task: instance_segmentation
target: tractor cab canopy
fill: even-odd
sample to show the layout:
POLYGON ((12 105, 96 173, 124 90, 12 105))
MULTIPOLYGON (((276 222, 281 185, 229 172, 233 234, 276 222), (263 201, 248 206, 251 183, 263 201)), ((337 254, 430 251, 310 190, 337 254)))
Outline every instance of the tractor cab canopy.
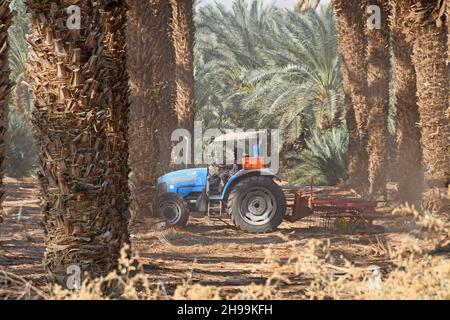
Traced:
POLYGON ((248 140, 252 140, 257 141, 258 137, 261 135, 265 135, 268 133, 264 130, 260 130, 262 131, 246 132, 236 132, 225 134, 222 135, 215 138, 214 141, 216 142, 237 141, 248 140))
POLYGON ((250 153, 254 157, 259 157, 260 153, 260 145, 262 137, 267 137, 267 131, 263 130, 258 131, 244 132, 235 132, 224 134, 214 138, 213 143, 228 142, 238 142, 237 146, 235 146, 234 150, 235 156, 235 160, 247 157, 250 153), (248 149, 248 152, 244 151, 248 149))

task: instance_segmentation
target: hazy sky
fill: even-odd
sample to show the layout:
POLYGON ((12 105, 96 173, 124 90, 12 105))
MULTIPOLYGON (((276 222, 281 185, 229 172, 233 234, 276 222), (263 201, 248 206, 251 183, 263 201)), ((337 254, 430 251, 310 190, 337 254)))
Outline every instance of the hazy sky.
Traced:
MULTIPOLYGON (((263 0, 263 2, 268 4, 273 3, 274 3, 278 6, 290 9, 294 8, 295 3, 296 4, 297 0, 263 0)), ((214 2, 220 3, 228 7, 232 7, 231 6, 234 1, 235 0, 196 0, 198 1, 198 5, 203 6, 201 5, 211 4, 216 3, 214 2)), ((320 2, 325 4, 330 2, 330 0, 320 0, 322 1, 320 2)), ((246 1, 250 1, 252 0, 248 0, 246 1)))

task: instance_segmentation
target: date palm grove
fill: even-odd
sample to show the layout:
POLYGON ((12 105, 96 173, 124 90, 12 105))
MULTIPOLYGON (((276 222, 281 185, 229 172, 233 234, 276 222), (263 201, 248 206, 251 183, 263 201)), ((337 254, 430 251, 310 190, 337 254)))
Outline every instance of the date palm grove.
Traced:
MULTIPOLYGON (((171 132, 182 127, 192 132, 195 118, 222 129, 235 126, 247 128, 276 126, 282 129, 283 161, 291 164, 292 176, 305 183, 308 172, 314 172, 322 183, 346 185, 375 199, 386 196, 389 182, 396 182, 399 202, 414 203, 430 214, 449 217, 450 205, 447 195, 450 178, 450 73, 450 0, 333 0, 328 8, 320 9, 319 1, 299 1, 296 11, 285 11, 254 1, 235 0, 230 11, 221 5, 196 8, 193 0, 131 0, 68 1, 25 0, 31 25, 28 37, 30 89, 33 93, 32 121, 38 154, 37 169, 44 217, 46 270, 58 281, 64 278, 68 266, 75 264, 94 276, 102 275, 116 267, 121 248, 130 241, 130 230, 157 215, 157 196, 151 182, 176 167, 171 164, 171 132), (67 6, 73 3, 81 9, 81 28, 67 28, 67 6)), ((6 162, 5 139, 9 99, 13 85, 10 76, 10 38, 8 30, 14 22, 9 0, 0 0, 0 179, 6 162)), ((3 185, 0 181, 0 199, 4 198, 3 185)))

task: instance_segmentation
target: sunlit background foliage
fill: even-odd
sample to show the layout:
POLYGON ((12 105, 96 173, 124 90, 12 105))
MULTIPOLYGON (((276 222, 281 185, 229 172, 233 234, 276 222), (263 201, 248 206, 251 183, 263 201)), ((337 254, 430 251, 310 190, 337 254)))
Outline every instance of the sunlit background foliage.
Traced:
POLYGON ((23 0, 13 0, 11 6, 17 13, 13 25, 9 31, 9 39, 11 47, 10 54, 11 77, 13 81, 13 87, 8 117, 6 153, 8 158, 6 170, 7 174, 14 176, 26 175, 30 174, 35 164, 36 158, 36 152, 34 147, 34 143, 31 131, 31 116, 33 101, 32 94, 29 87, 29 75, 27 70, 28 54, 28 50, 25 36, 29 31, 29 27, 30 19, 26 12, 26 8, 23 0))
POLYGON ((280 130, 283 144, 282 159, 285 166, 290 164, 295 167, 295 182, 305 182, 313 173, 322 183, 335 184, 346 177, 347 134, 344 128, 345 107, 334 17, 330 6, 323 6, 318 10, 299 12, 272 6, 265 6, 261 0, 248 1, 236 0, 230 10, 221 4, 199 7, 196 17, 196 41, 195 62, 197 106, 197 120, 201 120, 206 127, 256 129, 276 128, 280 130))
MULTIPOLYGON (((292 182, 303 183, 314 174, 320 183, 335 184, 347 177, 346 159, 348 139, 345 127, 345 107, 334 17, 330 5, 324 5, 315 10, 301 12, 265 4, 260 0, 235 0, 232 6, 225 6, 219 3, 198 6, 195 14, 196 34, 195 59, 196 120, 201 121, 206 128, 233 129, 280 129, 282 141, 281 158, 284 170, 293 170, 292 182)), ((18 13, 10 32, 12 77, 14 85, 9 113, 7 155, 10 159, 7 171, 9 175, 26 175, 31 173, 36 159, 30 124, 33 100, 29 87, 29 78, 27 70, 28 53, 26 39, 30 21, 25 9, 24 0, 14 0, 12 6, 18 13)), ((391 124, 392 134, 396 131, 391 124)))

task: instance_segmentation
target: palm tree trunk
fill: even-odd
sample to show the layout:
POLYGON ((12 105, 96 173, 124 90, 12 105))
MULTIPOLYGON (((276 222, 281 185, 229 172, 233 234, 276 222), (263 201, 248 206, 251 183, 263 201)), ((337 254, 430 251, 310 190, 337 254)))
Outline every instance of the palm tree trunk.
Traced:
POLYGON ((367 39, 364 31, 366 27, 365 11, 366 5, 366 1, 352 0, 334 0, 333 3, 336 15, 336 20, 338 36, 338 44, 342 59, 344 79, 345 91, 351 95, 352 106, 355 117, 355 122, 358 134, 358 139, 350 137, 350 149, 359 151, 352 153, 359 156, 355 159, 351 158, 349 161, 349 184, 362 193, 368 190, 368 155, 367 151, 368 137, 368 118, 369 112, 367 100, 367 70, 368 70, 366 53, 367 45, 367 39))
MULTIPOLYGON (((448 58, 447 58, 448 78, 448 87, 450 87, 450 0, 446 0, 446 16, 447 36, 447 43, 448 41, 447 52, 448 58)), ((448 95, 449 101, 447 115, 449 123, 450 121, 450 91, 449 89, 448 95)), ((449 192, 449 197, 450 195, 450 190, 449 192)), ((448 187, 450 188, 450 184, 448 187)))
POLYGON ((403 202, 407 202, 411 204, 418 204, 423 190, 423 168, 422 149, 420 143, 421 136, 419 125, 419 115, 416 92, 416 74, 412 60, 412 46, 405 38, 403 33, 406 20, 410 8, 407 2, 391 0, 391 9, 392 15, 390 21, 393 62, 392 73, 395 98, 396 120, 397 157, 395 166, 396 178, 398 182, 398 191, 399 199, 403 202))
POLYGON ((358 174, 359 166, 359 160, 360 145, 359 134, 356 121, 354 107, 352 103, 351 91, 351 87, 349 83, 349 77, 347 68, 343 68, 343 77, 344 99, 346 111, 345 116, 345 120, 349 136, 348 149, 348 176, 354 177, 358 174))
MULTIPOLYGON (((450 87, 450 0, 442 0, 445 1, 446 10, 445 19, 445 23, 447 27, 447 68, 448 82, 447 87, 450 87)), ((448 96, 449 100, 447 112, 447 116, 450 123, 450 90, 448 90, 448 96)), ((450 188, 450 185, 447 186, 450 188)))
MULTIPOLYGON (((448 0, 446 2, 446 17, 447 33, 448 38, 447 40, 448 44, 448 48, 447 52, 448 54, 448 58, 447 63, 450 64, 450 26, 450 1, 448 0)), ((449 98, 450 100, 450 96, 449 94, 449 98)), ((450 66, 449 67, 450 69, 450 66)), ((450 115, 449 116, 450 118, 450 115)))
MULTIPOLYGON (((348 151, 348 172, 349 176, 353 176, 358 172, 359 160, 358 162, 359 152, 359 148, 360 144, 358 131, 357 128, 355 116, 355 112, 353 107, 350 93, 345 92, 345 101, 346 111, 345 118, 348 132, 349 136, 348 151)), ((348 85, 345 84, 346 80, 348 77, 344 75, 344 88, 348 88, 348 85)))
POLYGON ((450 211, 450 204, 441 197, 435 195, 445 191, 450 180, 450 128, 448 114, 449 101, 448 94, 449 85, 447 63, 447 31, 444 26, 438 27, 431 15, 430 7, 437 6, 438 1, 413 0, 409 18, 411 38, 413 42, 413 60, 417 76, 417 90, 422 140, 425 168, 425 179, 428 190, 424 195, 422 201, 422 206, 425 211, 438 214, 450 211))
POLYGON ((154 206, 156 198, 156 192, 151 186, 151 182, 158 178, 170 166, 171 147, 170 134, 177 126, 177 119, 174 106, 175 90, 175 61, 170 29, 171 9, 169 1, 155 0, 129 0, 128 46, 134 50, 129 50, 128 59, 128 66, 130 74, 131 91, 130 144, 130 166, 132 170, 130 181, 132 196, 132 201, 130 209, 132 225, 137 225, 144 217, 154 215, 154 206))
POLYGON ((126 135, 127 121, 127 76, 123 64, 126 51, 124 37, 126 9, 120 1, 104 1, 99 5, 90 1, 80 1, 76 4, 82 9, 81 30, 69 30, 66 26, 66 1, 60 0, 51 3, 38 0, 28 0, 28 7, 33 19, 33 26, 29 41, 32 49, 35 107, 33 120, 39 151, 41 193, 44 203, 46 244, 45 267, 58 281, 64 278, 68 266, 76 265, 94 277, 115 269, 121 247, 128 242, 127 221, 128 192, 127 187, 127 139, 126 135))
POLYGON ((172 26, 173 34, 172 34, 175 50, 176 72, 175 70, 176 84, 176 94, 175 107, 178 118, 178 123, 181 127, 192 131, 193 127, 195 98, 194 89, 194 69, 193 65, 194 59, 194 33, 193 10, 193 0, 170 0, 172 8, 172 26))
MULTIPOLYGON (((129 219, 130 190, 128 184, 130 169, 128 165, 129 153, 128 133, 130 104, 129 99, 129 79, 127 67, 127 40, 126 35, 127 15, 128 7, 125 1, 112 1, 102 12, 104 23, 104 46, 105 66, 108 76, 104 78, 105 85, 109 90, 107 101, 107 113, 106 134, 107 140, 106 149, 106 153, 109 169, 107 172, 109 210, 114 211, 114 215, 120 216, 126 213, 129 219)), ((121 223, 116 226, 127 229, 127 225, 121 223)), ((117 230, 118 233, 127 234, 127 230, 117 230)))
POLYGON ((368 61, 368 71, 367 75, 368 83, 368 103, 370 111, 368 125, 370 132, 368 142, 369 164, 369 179, 370 185, 369 194, 374 197, 382 195, 386 195, 386 184, 388 161, 388 131, 389 95, 390 61, 389 44, 390 37, 388 20, 389 14, 389 5, 388 0, 375 0, 370 3, 377 6, 381 9, 381 29, 372 29, 366 28, 368 43, 367 57, 368 61))
MULTIPOLYGON (((447 35, 447 43, 448 41, 447 52, 448 57, 447 60, 448 83, 447 87, 450 87, 450 0, 446 0, 446 15, 447 35)), ((448 123, 450 123, 450 90, 448 90, 448 101, 449 99, 447 113, 448 123)), ((447 185, 448 189, 447 193, 449 198, 450 196, 450 184, 448 181, 447 185)))
POLYGON ((8 30, 12 22, 13 14, 9 9, 10 1, 8 0, 0 0, 0 223, 3 222, 2 212, 3 214, 2 204, 5 196, 5 192, 3 184, 3 179, 5 163, 5 140, 7 112, 9 105, 10 92, 11 88, 9 61, 9 51, 8 30))

